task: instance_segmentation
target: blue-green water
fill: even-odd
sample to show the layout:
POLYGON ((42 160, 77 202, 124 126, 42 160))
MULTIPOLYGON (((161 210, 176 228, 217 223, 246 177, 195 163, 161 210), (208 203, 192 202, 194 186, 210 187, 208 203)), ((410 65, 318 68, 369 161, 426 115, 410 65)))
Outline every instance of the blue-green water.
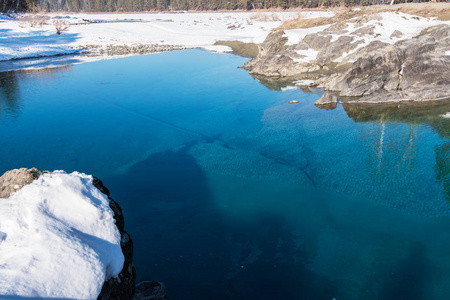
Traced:
POLYGON ((99 177, 111 191, 111 196, 122 205, 126 220, 126 227, 135 242, 135 263, 139 281, 155 279, 165 283, 172 299, 447 299, 450 294, 450 174, 450 119, 441 116, 450 111, 450 103, 372 107, 340 104, 335 110, 323 110, 313 106, 321 92, 305 93, 298 89, 271 91, 239 67, 245 60, 241 57, 190 50, 96 62, 45 70, 0 73, 0 172, 21 167, 85 172, 99 177), (300 100, 298 105, 287 104, 292 99, 300 100))

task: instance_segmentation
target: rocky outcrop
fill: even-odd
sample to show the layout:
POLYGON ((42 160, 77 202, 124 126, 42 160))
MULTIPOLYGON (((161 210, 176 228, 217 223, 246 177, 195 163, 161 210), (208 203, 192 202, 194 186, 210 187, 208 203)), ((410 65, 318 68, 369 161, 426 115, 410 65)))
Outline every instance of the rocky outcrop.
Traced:
MULTIPOLYGON (((444 25, 429 27, 416 37, 408 40, 402 40, 391 44, 378 40, 367 43, 361 37, 371 36, 376 39, 377 34, 373 24, 364 26, 367 21, 377 22, 379 15, 361 17, 351 21, 351 26, 342 22, 336 23, 321 31, 305 35, 299 42, 293 45, 288 45, 288 38, 283 30, 273 31, 260 46, 259 55, 243 66, 254 76, 286 77, 307 76, 315 80, 314 86, 330 91, 334 91, 343 102, 354 101, 371 103, 438 100, 450 98, 450 38, 450 26, 444 25)), ((325 95, 317 102, 318 106, 329 105, 330 95, 325 95)), ((404 35, 396 29, 390 36, 398 39, 404 35)))
POLYGON ((319 100, 316 101, 315 104, 317 107, 327 109, 327 110, 331 109, 335 109, 337 106, 338 101, 338 97, 333 93, 328 91, 326 91, 319 100))
POLYGON ((424 36, 406 41, 399 42, 391 46, 385 46, 372 52, 369 56, 360 57, 348 71, 321 86, 329 90, 339 91, 339 95, 345 97, 357 96, 363 97, 355 101, 376 103, 383 102, 417 101, 438 100, 450 98, 450 56, 444 54, 450 50, 450 26, 444 26, 424 36))
POLYGON ((111 198, 109 190, 103 185, 102 181, 94 177, 93 184, 96 187, 110 199, 109 207, 113 210, 114 214, 115 223, 121 234, 121 248, 125 259, 123 268, 117 277, 112 277, 104 283, 102 290, 98 298, 100 300, 130 300, 134 298, 135 288, 136 272, 133 263, 133 243, 131 238, 127 232, 124 229, 125 222, 121 208, 118 203, 111 198))
MULTIPOLYGON (((110 208, 114 211, 115 224, 121 234, 121 247, 125 260, 124 265, 122 270, 116 278, 111 278, 105 282, 101 292, 98 298, 104 300, 109 299, 132 300, 135 290, 135 280, 136 276, 135 269, 132 263, 133 257, 133 243, 130 236, 124 229, 124 218, 120 207, 110 196, 109 191, 100 180, 94 177, 93 184, 103 193, 108 196, 110 208)), ((0 198, 7 198, 13 193, 30 183, 39 178, 42 174, 49 173, 48 171, 40 171, 35 168, 28 169, 22 168, 8 171, 0 177, 0 198)))
POLYGON ((26 185, 30 183, 39 178, 39 176, 45 173, 48 173, 48 171, 41 171, 35 168, 28 169, 26 168, 22 168, 18 169, 14 169, 7 172, 3 174, 0 178, 0 198, 7 198, 13 193, 17 191, 26 185))

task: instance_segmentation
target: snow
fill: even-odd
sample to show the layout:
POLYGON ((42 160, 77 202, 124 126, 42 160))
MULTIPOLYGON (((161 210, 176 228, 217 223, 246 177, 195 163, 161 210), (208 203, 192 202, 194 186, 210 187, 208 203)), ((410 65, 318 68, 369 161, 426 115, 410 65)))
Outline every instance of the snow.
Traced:
POLYGON ((293 60, 296 62, 305 63, 310 62, 316 59, 317 55, 318 55, 319 51, 314 50, 310 48, 311 49, 303 50, 296 50, 296 53, 304 57, 300 58, 297 58, 293 60))
POLYGON ((76 172, 69 174, 62 171, 54 171, 41 177, 5 199, 0 199, 0 295, 11 296, 7 299, 21 299, 25 297, 63 298, 72 299, 97 299, 105 280, 120 273, 124 260, 120 245, 120 234, 114 223, 113 214, 106 196, 93 186, 91 176, 76 172))
POLYGON ((314 80, 304 79, 303 80, 299 80, 295 81, 294 82, 296 86, 309 86, 313 84, 314 82, 314 80))
POLYGON ((309 28, 295 29, 283 30, 285 31, 285 35, 288 39, 288 40, 285 45, 294 45, 300 42, 306 35, 319 32, 322 31, 330 26, 331 25, 324 25, 322 26, 318 26, 309 28))
POLYGON ((241 12, 208 13, 110 14, 47 14, 52 19, 48 21, 47 25, 31 27, 27 23, 16 20, 8 20, 0 22, 0 61, 18 58, 44 56, 71 53, 88 45, 97 45, 103 47, 113 44, 118 45, 152 44, 175 45, 184 46, 188 48, 202 48, 213 51, 224 52, 231 50, 227 47, 213 45, 217 40, 235 40, 245 42, 261 43, 271 30, 279 26, 285 21, 300 17, 305 18, 333 15, 333 12, 298 12, 293 11, 289 12, 263 12, 259 13, 241 12), (61 17, 71 24, 67 31, 57 36, 52 20, 57 17, 61 17), (100 23, 89 23, 84 20, 104 21, 100 23))
MULTIPOLYGON (((347 56, 368 45, 373 41, 381 41, 389 44, 393 44, 401 40, 411 39, 421 33, 421 31, 429 27, 444 24, 450 24, 450 21, 439 21, 435 19, 431 19, 420 17, 398 12, 384 12, 377 15, 381 17, 381 20, 372 19, 366 22, 357 24, 355 21, 359 18, 352 19, 347 22, 347 26, 344 30, 348 32, 343 35, 354 37, 352 43, 360 42, 357 47, 350 52, 344 54, 334 61, 340 62, 347 56), (368 26, 374 26, 374 35, 367 34, 362 36, 353 33, 359 29, 368 26), (397 30, 401 32, 403 36, 397 37, 392 37, 393 32, 397 30)), ((309 28, 285 30, 285 35, 288 39, 287 45, 293 45, 299 43, 306 35, 320 32, 333 25, 325 25, 309 28)), ((331 42, 336 41, 340 35, 334 34, 329 34, 332 38, 331 42)), ((308 62, 312 60, 300 61, 298 62, 308 62)))
POLYGON ((448 51, 446 51, 445 54, 446 56, 450 56, 450 50, 448 51))

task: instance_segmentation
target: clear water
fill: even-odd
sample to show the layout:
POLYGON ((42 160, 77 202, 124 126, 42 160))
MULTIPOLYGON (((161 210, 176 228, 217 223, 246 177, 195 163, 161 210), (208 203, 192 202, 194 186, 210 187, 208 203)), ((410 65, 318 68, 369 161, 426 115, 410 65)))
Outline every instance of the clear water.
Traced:
POLYGON ((445 299, 450 295, 450 174, 450 119, 441 116, 450 111, 450 103, 430 104, 419 106, 339 106, 332 110, 317 109, 314 105, 321 92, 306 93, 299 89, 275 91, 269 89, 238 68, 245 60, 234 55, 212 54, 198 49, 103 61, 36 71, 0 72, 0 172, 21 167, 85 172, 101 178, 124 210, 126 226, 135 243, 135 262, 139 281, 154 279, 166 283, 171 299, 445 299), (300 100, 298 105, 287 104, 292 99, 300 100))

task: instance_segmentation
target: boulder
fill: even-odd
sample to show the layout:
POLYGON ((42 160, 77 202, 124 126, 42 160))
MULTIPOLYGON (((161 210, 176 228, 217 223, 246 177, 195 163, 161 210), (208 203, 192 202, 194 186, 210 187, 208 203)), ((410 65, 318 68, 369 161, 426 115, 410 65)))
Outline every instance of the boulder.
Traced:
POLYGON ((45 173, 48 173, 48 171, 41 171, 35 168, 28 169, 26 168, 22 168, 18 169, 14 169, 7 172, 3 174, 0 178, 0 198, 7 198, 13 193, 17 191, 26 185, 30 183, 39 178, 39 176, 45 173))
MULTIPOLYGON (((121 234, 121 247, 125 260, 123 268, 117 278, 111 278, 104 283, 103 287, 98 299, 102 299, 132 300, 135 290, 135 280, 136 276, 135 269, 132 263, 133 255, 133 243, 131 238, 124 229, 124 219, 121 208, 118 203, 111 199, 109 191, 98 178, 94 178, 93 185, 106 195, 110 201, 109 205, 114 213, 115 224, 121 234)), ((0 177, 0 198, 7 198, 13 193, 30 183, 39 178, 42 174, 49 173, 48 171, 41 171, 35 168, 28 169, 22 168, 8 171, 0 177)))
POLYGON ((328 91, 324 93, 320 99, 315 102, 315 106, 317 106, 317 107, 329 110, 330 109, 334 109, 337 107, 338 99, 338 97, 333 93, 328 91))

